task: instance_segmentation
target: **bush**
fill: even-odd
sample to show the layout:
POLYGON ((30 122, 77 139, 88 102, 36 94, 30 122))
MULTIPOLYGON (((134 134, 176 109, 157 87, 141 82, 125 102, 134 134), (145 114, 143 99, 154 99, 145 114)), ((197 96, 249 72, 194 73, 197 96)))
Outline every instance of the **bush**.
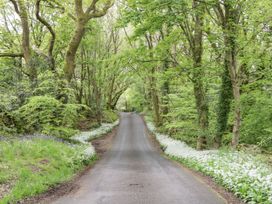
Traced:
POLYGON ((85 116, 89 110, 89 108, 83 105, 73 104, 64 104, 52 97, 48 96, 36 96, 30 98, 28 102, 13 113, 16 119, 16 126, 18 127, 19 133, 28 133, 41 132, 47 134, 52 135, 66 139, 78 132, 75 129, 79 120, 85 117, 85 116))
POLYGON ((117 113, 111 110, 105 110, 103 113, 103 122, 107 123, 111 123, 116 121, 116 119, 117 121, 119 117, 117 113))
POLYGON ((60 126, 61 124, 61 120, 62 104, 57 100, 51 97, 45 96, 36 96, 31 98, 30 98, 28 103, 19 108, 18 110, 14 112, 15 115, 17 120, 16 123, 19 130, 21 133, 28 132, 33 133, 33 132, 42 130, 45 126, 49 125, 56 126, 60 126))
POLYGON ((72 89, 68 86, 67 82, 64 80, 59 79, 55 74, 50 71, 46 71, 44 72, 39 74, 38 79, 39 83, 35 89, 33 93, 34 95, 39 96, 44 96, 46 95, 55 98, 64 103, 70 103, 75 101, 74 93, 72 89))
POLYGON ((79 120, 83 119, 88 116, 89 111, 90 113, 90 108, 84 105, 80 104, 65 104, 62 108, 61 116, 62 120, 62 125, 66 127, 75 128, 77 125, 79 120))
MULTIPOLYGON (((0 93, 0 99, 1 97, 0 104, 0 136, 9 136, 16 133, 16 128, 14 123, 14 119, 11 113, 13 109, 17 107, 18 103, 18 102, 16 99, 16 97, 13 97, 7 94, 4 94, 0 93)), ((1 93, 1 89, 0 91, 1 93)))
POLYGON ((12 134, 15 134, 16 133, 16 129, 14 123, 14 118, 10 115, 8 111, 5 111, 0 108, 0 136, 8 136, 12 134))

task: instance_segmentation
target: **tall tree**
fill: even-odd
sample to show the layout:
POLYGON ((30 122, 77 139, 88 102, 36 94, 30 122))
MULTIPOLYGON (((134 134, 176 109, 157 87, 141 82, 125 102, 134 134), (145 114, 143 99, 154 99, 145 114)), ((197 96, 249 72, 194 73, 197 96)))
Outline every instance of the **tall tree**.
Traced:
POLYGON ((206 97, 206 92, 204 82, 204 68, 202 64, 203 52, 203 38, 204 22, 205 6, 205 2, 197 0, 192 0, 192 9, 190 13, 184 7, 182 15, 184 15, 178 23, 186 38, 189 45, 189 51, 191 55, 191 58, 193 62, 191 73, 192 77, 191 79, 194 85, 194 93, 196 104, 197 111, 198 115, 198 123, 200 131, 199 132, 197 142, 197 149, 204 149, 207 143, 206 138, 209 124, 208 111, 208 103, 206 97))
POLYGON ((233 95, 234 99, 234 118, 233 131, 232 146, 235 147, 237 146, 239 142, 241 121, 241 95, 240 90, 242 82, 241 79, 241 72, 240 67, 238 64, 238 47, 237 43, 238 31, 238 26, 240 19, 242 6, 240 2, 224 0, 225 1, 218 1, 215 12, 220 20, 220 23, 222 27, 224 40, 225 52, 225 65, 228 69, 231 82, 233 95))
POLYGON ((194 16, 195 20, 194 24, 194 31, 192 41, 192 46, 191 46, 193 57, 193 62, 194 60, 192 75, 193 75, 194 91, 195 96, 198 115, 199 124, 201 131, 199 134, 197 142, 197 149, 201 149, 205 148, 207 142, 206 140, 206 136, 208 128, 208 106, 206 98, 206 93, 205 88, 203 82, 204 73, 202 64, 203 46, 203 37, 204 15, 204 9, 205 11, 204 3, 198 0, 193 1, 194 16))
POLYGON ((36 82, 37 76, 37 71, 34 65, 33 60, 33 52, 30 43, 30 32, 29 27, 28 16, 25 1, 23 0, 10 0, 12 3, 14 7, 16 13, 19 15, 21 23, 22 31, 22 45, 21 43, 23 55, 27 69, 28 69, 28 75, 30 80, 33 84, 33 86, 36 82))
POLYGON ((90 4, 84 12, 83 4, 82 0, 75 0, 74 3, 75 4, 76 22, 75 30, 73 35, 68 46, 67 52, 66 52, 64 69, 66 77, 69 82, 72 78, 74 73, 75 65, 75 60, 77 51, 85 31, 85 28, 87 24, 90 20, 94 18, 98 18, 104 16, 107 12, 108 9, 113 5, 114 1, 112 0, 107 0, 104 4, 103 2, 102 8, 98 8, 102 6, 98 4, 99 0, 92 0, 90 4))

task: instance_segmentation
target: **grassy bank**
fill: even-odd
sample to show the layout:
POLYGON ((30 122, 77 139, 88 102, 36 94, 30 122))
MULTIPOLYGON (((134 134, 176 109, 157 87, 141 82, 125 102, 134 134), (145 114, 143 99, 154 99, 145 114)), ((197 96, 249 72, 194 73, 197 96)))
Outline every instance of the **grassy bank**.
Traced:
POLYGON ((86 149, 86 145, 81 145, 73 146, 51 140, 34 139, 36 140, 28 140, 20 141, 16 140, 12 141, 4 141, 0 142, 0 204, 10 203, 14 203, 24 198, 34 196, 46 191, 48 188, 65 181, 69 180, 78 171, 95 160, 95 156, 87 156, 84 151, 86 149))

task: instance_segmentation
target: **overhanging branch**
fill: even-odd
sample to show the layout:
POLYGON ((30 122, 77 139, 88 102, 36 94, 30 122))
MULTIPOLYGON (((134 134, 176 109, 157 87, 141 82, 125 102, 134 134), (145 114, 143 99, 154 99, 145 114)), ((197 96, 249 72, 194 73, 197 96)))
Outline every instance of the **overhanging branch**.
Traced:
POLYGON ((19 57, 23 57, 23 53, 0 53, 0 57, 9 57, 14 58, 19 57))

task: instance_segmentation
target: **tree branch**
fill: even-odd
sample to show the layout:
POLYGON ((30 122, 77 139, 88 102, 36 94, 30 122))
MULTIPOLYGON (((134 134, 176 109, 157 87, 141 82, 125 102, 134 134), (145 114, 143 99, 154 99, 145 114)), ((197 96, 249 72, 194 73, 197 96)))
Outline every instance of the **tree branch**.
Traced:
MULTIPOLYGON (((108 9, 112 7, 114 3, 115 2, 111 0, 107 0, 107 1, 104 6, 105 7, 101 9, 103 10, 97 10, 96 11, 95 6, 94 4, 94 8, 93 12, 89 13, 86 13, 86 15, 87 15, 89 19, 94 18, 98 18, 103 16, 107 13, 108 9)), ((95 3, 95 1, 98 2, 98 0, 93 0, 95 3)))
POLYGON ((19 15, 20 13, 19 8, 17 4, 16 0, 10 0, 10 1, 14 6, 14 8, 17 14, 19 15))
POLYGON ((100 0, 93 0, 91 4, 87 9, 85 13, 88 14, 93 10, 97 9, 96 8, 96 3, 100 0))
POLYGON ((48 5, 54 8, 56 8, 62 10, 63 13, 67 12, 65 13, 67 13, 69 17, 75 21, 76 21, 76 18, 72 13, 68 12, 67 11, 64 6, 63 6, 58 2, 54 0, 51 0, 46 3, 50 4, 48 5), (56 4, 57 7, 53 7, 55 6, 52 4, 56 4))
POLYGON ((82 4, 82 0, 75 0, 75 10, 77 17, 81 17, 80 16, 84 15, 83 7, 82 4))
POLYGON ((23 53, 0 53, 0 57, 9 57, 14 58, 19 57, 23 57, 23 53))
POLYGON ((36 13, 35 13, 37 18, 49 31, 51 35, 50 43, 48 51, 48 57, 50 61, 51 65, 50 65, 53 70, 55 69, 55 62, 53 56, 53 52, 56 36, 56 35, 52 27, 45 19, 40 16, 40 2, 43 0, 37 0, 36 3, 35 7, 36 9, 36 13))

